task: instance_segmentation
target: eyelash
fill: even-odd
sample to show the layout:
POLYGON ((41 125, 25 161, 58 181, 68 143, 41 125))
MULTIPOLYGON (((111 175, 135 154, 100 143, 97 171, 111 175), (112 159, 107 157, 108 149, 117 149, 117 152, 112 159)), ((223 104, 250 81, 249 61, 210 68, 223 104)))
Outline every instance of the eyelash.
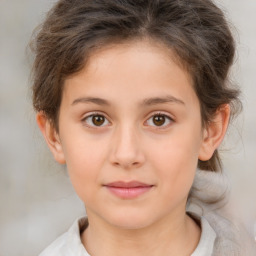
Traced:
MULTIPOLYGON (((90 128, 99 128, 108 126, 110 124, 111 124, 109 120, 105 116, 105 114, 94 112, 95 113, 91 113, 83 118, 82 121, 85 125, 86 126, 90 128), (89 119, 94 117, 103 117, 104 119, 103 125, 97 125, 93 124, 93 121, 89 119), (88 124, 88 120, 90 120, 90 124, 88 124), (105 123, 107 122, 107 126, 105 123)), ((174 122, 174 119, 170 117, 170 116, 166 114, 161 112, 156 112, 158 113, 153 113, 144 123, 144 124, 149 122, 149 120, 155 117, 162 117, 164 118, 164 122, 165 124, 167 119, 168 120, 168 124, 162 125, 150 124, 145 125, 148 126, 154 127, 158 129, 163 129, 169 127, 172 122, 174 122)))
POLYGON ((152 124, 154 125, 149 125, 147 126, 151 126, 157 129, 163 129, 168 128, 171 124, 172 123, 174 122, 174 119, 168 115, 164 113, 160 112, 156 112, 158 113, 154 113, 145 121, 145 123, 150 121, 149 120, 153 118, 159 116, 157 117, 162 117, 164 118, 164 122, 165 124, 168 119, 168 124, 163 125, 159 125, 159 126, 155 124, 156 125, 152 124))
POLYGON ((86 126, 90 128, 99 128, 107 126, 108 125, 101 126, 103 125, 98 126, 92 123, 94 122, 91 119, 90 123, 91 121, 91 124, 88 124, 88 119, 95 117, 102 117, 104 118, 104 122, 103 124, 107 121, 109 126, 110 123, 107 118, 106 118, 104 114, 96 112, 92 113, 91 113, 83 118, 82 121, 85 125, 86 126))

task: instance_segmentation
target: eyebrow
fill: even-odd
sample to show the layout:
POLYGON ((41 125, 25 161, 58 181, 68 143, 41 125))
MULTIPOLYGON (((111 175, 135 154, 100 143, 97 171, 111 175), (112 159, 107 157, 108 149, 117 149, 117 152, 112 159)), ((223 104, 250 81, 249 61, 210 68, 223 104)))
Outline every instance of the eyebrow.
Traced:
POLYGON ((73 101, 71 105, 75 105, 79 103, 93 103, 99 105, 105 106, 109 106, 111 104, 106 100, 101 98, 89 97, 83 97, 79 98, 73 101))
MULTIPOLYGON (((149 106, 167 103, 176 103, 184 105, 186 104, 181 100, 173 96, 169 95, 162 97, 154 97, 148 98, 143 100, 141 104, 143 106, 149 106)), ((82 97, 77 99, 76 99, 72 102, 72 106, 77 104, 80 103, 92 103, 103 106, 110 106, 111 104, 106 100, 101 98, 93 97, 82 97)))
POLYGON ((185 104, 182 100, 175 97, 171 95, 167 95, 163 97, 154 97, 143 100, 142 105, 148 106, 160 104, 167 103, 176 103, 180 104, 185 105, 185 104))

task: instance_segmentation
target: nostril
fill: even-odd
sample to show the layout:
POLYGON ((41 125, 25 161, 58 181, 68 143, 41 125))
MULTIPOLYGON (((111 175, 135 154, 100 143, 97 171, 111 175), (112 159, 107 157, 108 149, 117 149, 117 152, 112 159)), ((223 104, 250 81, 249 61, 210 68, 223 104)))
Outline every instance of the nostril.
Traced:
POLYGON ((116 166, 120 166, 121 165, 117 162, 112 163, 116 166))
POLYGON ((117 162, 112 162, 112 165, 116 167, 121 167, 125 169, 128 169, 137 167, 139 164, 138 162, 121 162, 115 161, 117 162))
POLYGON ((117 167, 121 167, 125 169, 129 169, 134 168, 140 166, 140 162, 136 161, 137 162, 125 162, 127 163, 123 162, 121 163, 117 161, 112 163, 114 164, 113 165, 117 167))

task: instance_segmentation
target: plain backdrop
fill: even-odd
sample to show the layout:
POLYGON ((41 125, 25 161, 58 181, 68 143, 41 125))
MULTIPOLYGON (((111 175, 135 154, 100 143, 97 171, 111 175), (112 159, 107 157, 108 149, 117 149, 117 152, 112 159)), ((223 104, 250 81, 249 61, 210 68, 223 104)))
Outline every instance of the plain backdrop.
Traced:
MULTIPOLYGON (((35 114, 31 106, 30 82, 29 77, 32 59, 26 49, 33 30, 42 20, 46 12, 53 4, 54 0, 0 0, 0 140, 0 256, 32 256, 36 255, 59 235, 65 231, 75 219, 85 213, 83 205, 76 196, 68 178, 65 168, 55 164, 35 124, 35 114)), ((238 83, 243 92, 242 99, 244 106, 244 110, 242 114, 230 128, 228 136, 222 148, 225 170, 231 181, 232 189, 230 208, 241 218, 249 232, 254 235, 256 230, 256 14, 256 1, 248 0, 218 0, 218 4, 226 11, 229 20, 235 25, 232 29, 236 39, 238 52, 232 72, 232 79, 238 83)))

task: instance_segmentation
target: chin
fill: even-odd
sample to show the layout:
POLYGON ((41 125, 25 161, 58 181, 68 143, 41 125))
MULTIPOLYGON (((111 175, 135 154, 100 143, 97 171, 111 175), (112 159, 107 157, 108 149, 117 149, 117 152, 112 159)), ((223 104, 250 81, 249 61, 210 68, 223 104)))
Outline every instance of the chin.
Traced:
POLYGON ((107 219, 105 219, 109 224, 116 227, 117 228, 131 230, 136 230, 145 228, 151 225, 155 222, 153 218, 152 219, 149 213, 146 214, 123 211, 123 213, 118 215, 111 215, 111 217, 107 219))

